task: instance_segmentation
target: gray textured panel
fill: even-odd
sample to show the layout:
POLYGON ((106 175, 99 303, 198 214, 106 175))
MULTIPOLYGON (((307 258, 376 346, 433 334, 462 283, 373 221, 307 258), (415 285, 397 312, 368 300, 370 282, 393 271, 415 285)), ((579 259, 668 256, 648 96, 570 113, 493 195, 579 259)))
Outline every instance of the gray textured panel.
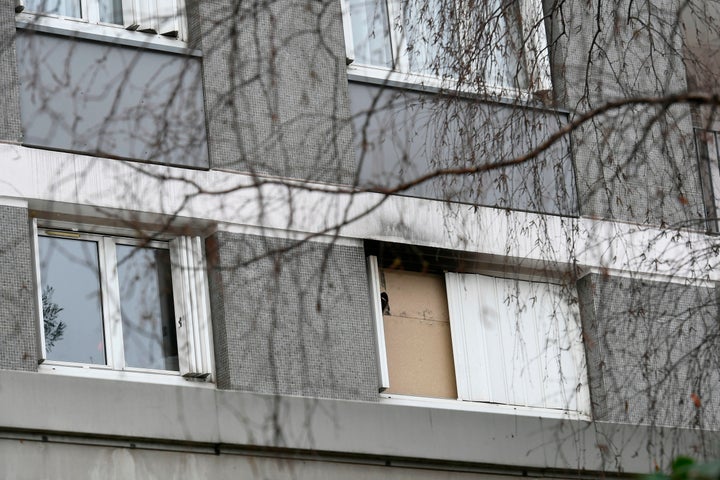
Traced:
POLYGON ((350 82, 349 88, 357 154, 360 160, 360 184, 390 188, 439 169, 474 167, 488 165, 489 170, 481 174, 439 177, 403 192, 415 196, 518 209, 570 215, 577 213, 574 176, 567 139, 562 139, 537 158, 512 167, 494 168, 491 164, 509 161, 521 156, 535 147, 565 123, 565 116, 556 112, 539 110, 514 105, 482 103, 449 96, 396 89, 355 82, 350 82))
POLYGON ((112 156, 177 165, 200 167, 208 167, 200 59, 191 57, 43 34, 30 31, 18 31, 17 42, 21 88, 21 106, 25 144, 106 156, 112 156))
POLYGON ((0 368, 32 371, 37 369, 37 344, 35 320, 35 306, 29 231, 27 210, 22 208, 0 206, 0 224, 2 231, 0 238, 0 368))
POLYGON ((203 69, 209 127, 209 144, 213 167, 315 180, 346 183, 352 181, 355 169, 352 149, 346 85, 345 57, 340 7, 340 2, 332 0, 283 0, 272 2, 240 2, 228 0, 203 1, 200 7, 202 26, 203 69))
MULTIPOLYGON (((572 133, 572 150, 578 178, 577 183, 581 214, 652 224, 688 224, 703 228, 704 209, 700 180, 693 141, 692 125, 689 105, 677 104, 665 111, 633 105, 598 117, 572 133)), ((579 113, 599 107, 612 100, 659 96, 685 90, 687 86, 682 56, 683 49, 677 11, 682 2, 667 0, 642 4, 628 0, 613 2, 554 2, 547 0, 548 21, 555 94, 560 104, 579 113), (647 18, 652 28, 638 27, 637 18, 647 18)))
POLYGON ((667 425, 716 429, 720 426, 720 388, 720 362, 717 353, 720 349, 717 300, 715 289, 693 287, 671 283, 658 283, 592 274, 579 284, 594 413, 598 420, 639 424, 667 425))
POLYGON ((15 21, 14 2, 0 2, 0 87, 2 91, 0 102, 0 139, 13 142, 20 142, 22 135, 22 129, 20 115, 20 110, 15 41, 15 21))
POLYGON ((286 240, 221 233, 216 234, 209 249, 214 266, 211 272, 211 291, 218 379, 219 387, 265 393, 274 393, 319 397, 370 400, 377 398, 378 383, 375 356, 375 343, 370 314, 363 248, 307 242, 298 247, 285 251, 293 242, 286 240))

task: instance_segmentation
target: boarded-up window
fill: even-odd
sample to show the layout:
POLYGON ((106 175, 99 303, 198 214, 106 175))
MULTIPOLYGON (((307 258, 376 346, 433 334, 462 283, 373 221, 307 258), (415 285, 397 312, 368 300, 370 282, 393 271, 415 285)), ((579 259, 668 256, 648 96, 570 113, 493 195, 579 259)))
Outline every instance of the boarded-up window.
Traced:
POLYGON ((369 257, 372 302, 377 324, 382 387, 389 394, 451 399, 566 411, 589 412, 589 396, 578 306, 572 290, 557 284, 475 274, 453 273, 425 273, 377 267, 376 257, 369 257))
POLYGON ((432 397, 457 398, 453 360, 449 317, 443 276, 401 271, 383 270, 383 274, 389 306, 385 311, 384 325, 390 383, 390 387, 386 392, 432 397))

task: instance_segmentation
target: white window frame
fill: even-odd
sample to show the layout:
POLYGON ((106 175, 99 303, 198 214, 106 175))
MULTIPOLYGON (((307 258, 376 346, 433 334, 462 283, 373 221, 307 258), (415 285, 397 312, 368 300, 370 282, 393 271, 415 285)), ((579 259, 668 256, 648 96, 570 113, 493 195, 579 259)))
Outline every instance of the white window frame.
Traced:
POLYGON ((38 227, 38 218, 32 218, 30 226, 32 237, 38 344, 40 370, 46 373, 54 372, 63 374, 115 379, 150 381, 161 383, 186 384, 188 380, 203 381, 207 383, 214 381, 214 362, 208 288, 203 243, 200 237, 182 236, 159 240, 134 239, 123 229, 109 229, 111 234, 90 232, 94 228, 66 222, 42 222, 38 227), (98 255, 103 327, 106 364, 101 365, 47 359, 42 310, 42 290, 38 236, 94 241, 98 247, 98 255), (179 371, 174 371, 132 367, 125 365, 115 245, 133 245, 170 250, 172 283, 178 351, 179 371))
MULTIPOLYGON (((720 217, 720 124, 714 124, 711 130, 695 128, 696 149, 698 153, 698 160, 701 162, 707 162, 707 171, 710 177, 705 181, 710 190, 705 194, 706 202, 711 202, 715 213, 715 217, 720 217)), ((710 230, 716 232, 720 229, 718 219, 714 218, 708 222, 710 230)), ((702 164, 700 166, 701 173, 705 171, 702 164)))
MULTIPOLYGON (((562 286, 547 281, 514 280, 479 274, 459 274, 448 271, 445 276, 453 355, 455 366, 455 379, 458 392, 458 399, 442 399, 400 394, 381 394, 382 400, 405 405, 449 409, 461 409, 465 410, 528 415, 539 415, 550 418, 570 418, 589 419, 591 411, 585 354, 579 324, 579 314, 577 302, 568 302, 562 286), (500 403, 490 398, 478 400, 471 387, 472 379, 477 384, 479 374, 469 370, 468 354, 479 347, 471 343, 464 324, 468 320, 463 317, 462 307, 459 303, 459 283, 461 276, 495 278, 500 282, 536 283, 545 286, 558 302, 564 302, 558 306, 557 321, 565 321, 564 327, 575 340, 571 345, 570 352, 579 382, 572 399, 573 408, 539 406, 530 404, 512 403, 500 403)), ((380 304, 380 275, 377 257, 367 256, 370 301, 378 348, 377 354, 379 375, 383 389, 390 388, 390 382, 383 326, 384 322, 380 304)), ((482 374, 493 374, 493 372, 482 372, 482 374)), ((500 299, 501 303, 507 299, 500 299)))
POLYGON ((157 46, 161 49, 184 51, 187 40, 187 26, 185 12, 185 0, 123 0, 123 17, 124 25, 101 23, 98 0, 80 0, 81 18, 68 17, 47 13, 26 11, 23 0, 16 0, 16 25, 21 28, 27 28, 78 37, 119 42, 150 47, 157 46))
POLYGON ((378 369, 378 376, 379 380, 378 391, 382 392, 389 388, 390 384, 384 328, 384 322, 381 302, 380 277, 377 257, 373 256, 369 256, 366 263, 367 267, 367 274, 369 281, 369 298, 373 320, 373 325, 377 344, 376 357, 378 369))
MULTIPOLYGON (((464 91, 468 93, 475 93, 466 86, 460 84, 454 79, 410 72, 405 38, 400 28, 393 25, 393 18, 401 18, 402 9, 401 2, 407 0, 385 0, 387 9, 390 32, 390 49, 394 65, 392 69, 371 65, 358 64, 355 60, 355 52, 350 15, 349 0, 341 0, 341 7, 343 18, 344 35, 349 79, 363 80, 390 86, 398 86, 423 90, 443 90, 464 91)), ((521 19, 520 32, 527 41, 523 43, 523 62, 531 69, 527 72, 529 85, 529 89, 523 90, 486 84, 483 93, 505 97, 517 97, 529 99, 531 93, 552 91, 552 86, 550 64, 542 0, 519 0, 521 19)))

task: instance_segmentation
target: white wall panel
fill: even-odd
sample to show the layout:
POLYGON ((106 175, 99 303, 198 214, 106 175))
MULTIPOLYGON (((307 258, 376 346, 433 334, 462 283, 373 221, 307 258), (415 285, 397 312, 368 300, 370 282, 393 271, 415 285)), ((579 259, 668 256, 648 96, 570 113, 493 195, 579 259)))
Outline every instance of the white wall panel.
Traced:
POLYGON ((585 410, 584 396, 578 401, 578 385, 582 385, 581 390, 587 389, 585 378, 585 365, 580 334, 575 326, 579 319, 576 303, 573 298, 558 285, 469 274, 446 273, 446 277, 459 397, 464 400, 571 410, 585 410))

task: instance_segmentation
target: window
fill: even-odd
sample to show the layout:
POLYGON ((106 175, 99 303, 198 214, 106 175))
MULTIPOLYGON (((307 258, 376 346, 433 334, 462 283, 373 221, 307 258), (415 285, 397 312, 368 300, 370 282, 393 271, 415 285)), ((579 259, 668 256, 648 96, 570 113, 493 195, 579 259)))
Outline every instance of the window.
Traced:
POLYGON ((720 148, 718 144, 720 140, 720 130, 715 130, 695 129, 695 137, 698 156, 699 167, 701 174, 706 215, 706 226, 709 231, 714 232, 718 232, 718 212, 720 212, 720 148))
MULTIPOLYGON (((720 15, 720 3, 716 2, 682 3, 679 11, 681 30, 683 37, 682 57, 685 69, 688 91, 705 92, 717 92, 717 79, 720 75, 720 34, 717 19, 720 15)), ((702 183, 706 217, 706 228, 712 232, 720 231, 718 220, 720 209, 720 160, 718 142, 720 138, 720 124, 716 105, 690 105, 692 122, 695 128, 695 138, 702 183)))
POLYGON ((168 241, 151 241, 79 232, 75 230, 35 228, 35 252, 37 264, 42 360, 48 364, 128 371, 180 374, 189 378, 207 378, 212 372, 211 340, 208 309, 209 305, 201 241, 199 237, 181 237, 168 241))
POLYGON ((439 79, 455 81, 461 85, 493 87, 499 91, 518 90, 542 91, 550 89, 549 66, 541 2, 537 0, 506 1, 501 0, 346 0, 345 30, 348 56, 357 70, 364 74, 392 80, 394 72, 404 74, 403 80, 431 85, 439 79))
POLYGON ((123 28, 127 30, 163 35, 163 36, 185 40, 185 31, 183 18, 181 14, 184 10, 183 0, 17 0, 16 11, 46 15, 63 19, 72 19, 105 26, 123 28))
POLYGON ((560 285, 549 283, 474 274, 432 271, 421 272, 379 267, 377 257, 368 258, 371 297, 379 339, 382 388, 391 397, 418 397, 498 404, 560 412, 589 413, 589 400, 578 308, 560 285))

